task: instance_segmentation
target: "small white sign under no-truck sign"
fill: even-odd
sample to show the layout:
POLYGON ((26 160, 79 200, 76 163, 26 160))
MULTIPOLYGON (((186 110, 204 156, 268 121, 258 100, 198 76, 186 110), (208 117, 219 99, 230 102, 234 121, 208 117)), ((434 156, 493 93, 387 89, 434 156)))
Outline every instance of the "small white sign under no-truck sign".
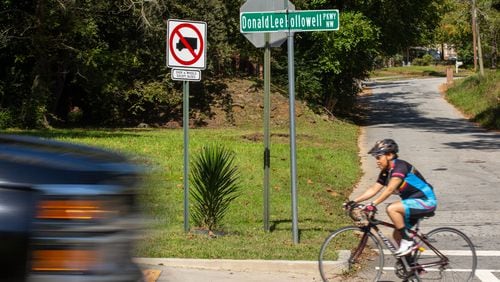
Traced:
POLYGON ((171 76, 172 80, 187 81, 200 81, 201 79, 201 72, 200 70, 190 69, 183 69, 173 68, 171 71, 171 76))

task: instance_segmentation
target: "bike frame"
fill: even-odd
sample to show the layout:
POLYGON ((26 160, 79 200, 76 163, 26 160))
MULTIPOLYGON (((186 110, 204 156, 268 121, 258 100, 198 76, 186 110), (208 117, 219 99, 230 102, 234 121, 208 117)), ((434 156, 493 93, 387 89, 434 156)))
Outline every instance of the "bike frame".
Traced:
MULTIPOLYGON (((366 246, 368 239, 368 233, 370 233, 373 229, 386 247, 390 250, 393 255, 397 251, 396 248, 389 238, 384 235, 379 228, 378 225, 386 226, 392 229, 396 229, 394 224, 384 221, 376 220, 372 217, 369 221, 368 225, 362 228, 363 230, 363 235, 356 251, 350 259, 351 262, 355 261, 362 252, 366 246)), ((411 229, 409 231, 416 239, 420 240, 419 245, 424 245, 438 256, 439 260, 411 266, 408 262, 407 257, 401 257, 403 264, 408 272, 414 271, 422 268, 434 266, 438 266, 443 267, 448 264, 448 258, 436 248, 433 246, 425 235, 419 232, 419 228, 420 220, 416 224, 415 230, 411 229)), ((412 256, 412 261, 414 261, 416 256, 417 256, 418 252, 414 252, 412 256)))

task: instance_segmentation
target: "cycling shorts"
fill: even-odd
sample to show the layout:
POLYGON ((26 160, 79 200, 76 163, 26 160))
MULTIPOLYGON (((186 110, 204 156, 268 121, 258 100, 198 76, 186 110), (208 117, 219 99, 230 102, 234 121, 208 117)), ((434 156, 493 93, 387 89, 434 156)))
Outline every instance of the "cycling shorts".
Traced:
POLYGON ((427 216, 431 216, 436 209, 437 204, 436 200, 432 199, 424 199, 410 198, 401 200, 405 210, 405 225, 408 229, 412 227, 419 221, 417 220, 421 218, 427 216))

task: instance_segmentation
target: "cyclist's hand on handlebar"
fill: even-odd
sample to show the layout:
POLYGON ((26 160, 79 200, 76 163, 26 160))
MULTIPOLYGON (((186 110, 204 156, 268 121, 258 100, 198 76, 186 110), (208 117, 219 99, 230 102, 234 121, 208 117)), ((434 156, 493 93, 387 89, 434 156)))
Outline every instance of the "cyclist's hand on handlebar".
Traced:
POLYGON ((377 212, 377 207, 371 203, 366 205, 365 205, 363 209, 366 212, 370 212, 374 213, 377 212))
POLYGON ((343 203, 343 208, 346 210, 351 210, 355 207, 357 203, 354 201, 351 200, 343 203))

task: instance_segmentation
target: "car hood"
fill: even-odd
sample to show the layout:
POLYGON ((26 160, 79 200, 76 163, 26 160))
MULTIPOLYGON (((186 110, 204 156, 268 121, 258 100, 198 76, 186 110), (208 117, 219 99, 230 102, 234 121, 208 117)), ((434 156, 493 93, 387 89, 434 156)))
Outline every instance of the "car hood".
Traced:
POLYGON ((63 185, 67 188, 80 189, 84 187, 100 185, 107 186, 123 185, 130 186, 137 182, 139 174, 139 167, 131 163, 122 155, 109 151, 86 146, 67 143, 35 137, 10 135, 0 135, 0 184, 7 185, 38 187, 51 187, 63 185))

